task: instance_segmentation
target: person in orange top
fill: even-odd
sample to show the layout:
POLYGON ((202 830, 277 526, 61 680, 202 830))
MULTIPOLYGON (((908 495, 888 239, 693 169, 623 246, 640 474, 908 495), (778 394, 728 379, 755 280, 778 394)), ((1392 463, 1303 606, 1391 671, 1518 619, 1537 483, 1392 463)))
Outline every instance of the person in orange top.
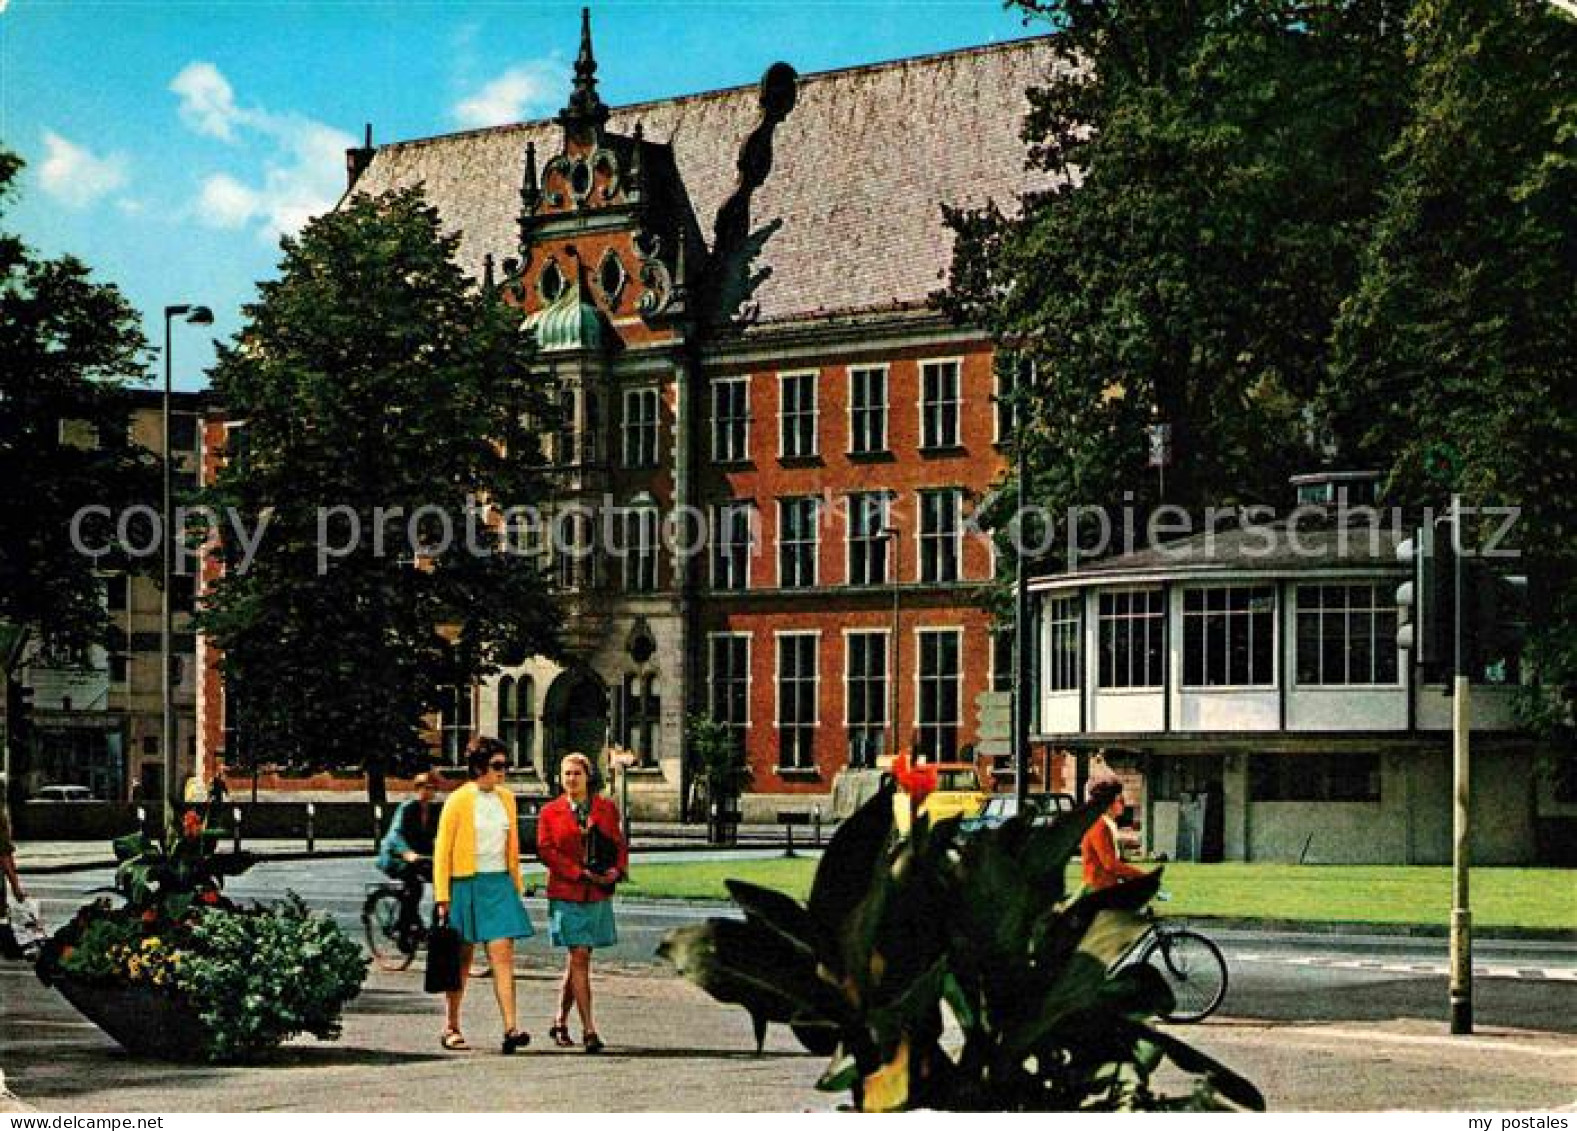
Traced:
POLYGON ((1082 837, 1080 849, 1083 865, 1083 880, 1087 890, 1096 891, 1111 887, 1125 880, 1145 877, 1150 873, 1124 862, 1117 845, 1117 821, 1124 810, 1121 781, 1103 780, 1093 785, 1089 792, 1090 801, 1104 812, 1082 837))

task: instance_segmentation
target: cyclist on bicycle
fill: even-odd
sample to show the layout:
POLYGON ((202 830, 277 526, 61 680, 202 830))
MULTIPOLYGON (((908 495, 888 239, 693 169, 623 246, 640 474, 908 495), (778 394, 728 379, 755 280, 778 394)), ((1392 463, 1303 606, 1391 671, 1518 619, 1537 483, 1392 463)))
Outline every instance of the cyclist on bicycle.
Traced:
POLYGON ((1092 785, 1089 791, 1090 802, 1103 810, 1102 817, 1091 826, 1082 839, 1080 848, 1083 865, 1083 881, 1087 891, 1096 891, 1113 886, 1125 880, 1145 877, 1150 874, 1122 860, 1117 841, 1117 822, 1124 810, 1123 789, 1121 781, 1107 778, 1092 785))
POLYGON ((436 801, 436 780, 432 774, 424 772, 417 775, 413 782, 417 797, 401 803, 391 818, 387 832, 380 844, 377 865, 383 872, 404 885, 405 889, 402 905, 411 918, 417 914, 424 885, 431 877, 431 860, 441 806, 436 801))

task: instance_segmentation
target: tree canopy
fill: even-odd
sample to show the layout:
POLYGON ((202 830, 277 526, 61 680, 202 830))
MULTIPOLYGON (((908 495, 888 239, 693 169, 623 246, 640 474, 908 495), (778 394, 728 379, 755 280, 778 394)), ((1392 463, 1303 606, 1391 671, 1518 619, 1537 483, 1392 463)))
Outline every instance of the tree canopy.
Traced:
POLYGON ((1350 457, 1388 469, 1390 496, 1400 502, 1440 505, 1446 492, 1462 492, 1467 505, 1520 507, 1515 537, 1531 587, 1530 671, 1553 696, 1531 695, 1527 703, 1546 724, 1569 720, 1577 698, 1577 22, 1541 0, 1418 0, 1409 17, 1410 112, 1390 154, 1390 180, 1358 285, 1344 304, 1334 333, 1335 357, 1322 397, 1335 436, 1350 457))
MULTIPOLYGON (((0 619, 61 653, 81 653, 91 645, 107 643, 111 625, 97 573, 131 564, 121 558, 85 555, 72 544, 72 519, 86 507, 104 507, 81 523, 80 544, 95 549, 111 544, 114 519, 126 506, 158 499, 157 457, 130 443, 128 386, 146 379, 148 352, 138 313, 115 286, 94 280, 89 267, 73 257, 45 258, 0 226, 0 484, 0 619)), ((24 163, 0 147, 0 224, 24 163)))
POLYGON ((1542 723, 1569 722, 1577 694, 1577 187, 1577 23, 1545 0, 1186 0, 1021 0, 1027 18, 1049 21, 1060 67, 1031 97, 1023 133, 1029 163, 1049 184, 1019 201, 946 212, 958 238, 945 308, 994 332, 1007 359, 1028 358, 1036 368, 1022 402, 1034 426, 1023 430, 1032 500, 1063 516, 1070 507, 1135 505, 1141 517, 1163 497, 1158 476, 1147 468, 1147 426, 1159 421, 1173 432, 1163 501, 1190 506, 1288 502, 1287 475, 1331 464, 1381 470, 1387 504, 1442 507, 1453 490, 1471 504, 1521 507, 1518 536, 1533 589, 1532 669, 1557 696, 1530 695, 1542 723))
POLYGON ((1165 501, 1189 506, 1282 500, 1288 474, 1309 468, 1315 441, 1305 413, 1328 359, 1331 322, 1354 281, 1382 184, 1382 158, 1400 118, 1401 0, 1359 0, 1338 4, 1219 0, 1048 0, 1018 5, 1052 24, 1058 66, 1046 86, 1032 90, 1023 133, 1030 163, 1050 184, 1021 201, 946 212, 958 237, 946 309, 994 332, 1015 354, 1034 361, 1032 453, 1033 496, 1061 515, 1071 505, 1121 506, 1126 492, 1143 508, 1161 499, 1159 477, 1146 467, 1148 425, 1169 425, 1173 460, 1165 475, 1165 501))
POLYGON ((202 620, 223 655, 224 674, 241 750, 226 753, 243 763, 258 759, 304 768, 364 766, 375 798, 388 768, 410 769, 424 760, 423 717, 498 664, 529 653, 556 654, 560 620, 534 559, 502 550, 475 507, 533 506, 547 493, 533 424, 551 411, 541 380, 531 376, 532 347, 516 312, 466 276, 453 260, 458 237, 446 235, 419 188, 351 200, 284 241, 280 279, 263 283, 236 343, 221 351, 213 389, 237 427, 210 501, 268 525, 250 561, 236 538, 226 546, 228 565, 202 620))

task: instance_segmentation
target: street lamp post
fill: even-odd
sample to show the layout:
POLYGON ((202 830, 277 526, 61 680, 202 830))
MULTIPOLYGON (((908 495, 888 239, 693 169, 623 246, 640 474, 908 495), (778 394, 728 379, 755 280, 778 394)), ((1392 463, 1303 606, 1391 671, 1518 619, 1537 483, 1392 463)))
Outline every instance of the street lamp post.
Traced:
POLYGON ((175 814, 181 798, 176 781, 176 752, 172 671, 172 610, 171 595, 174 545, 172 491, 171 401, 172 391, 172 322, 176 317, 195 325, 210 325, 214 320, 208 306, 179 304, 164 307, 164 382, 162 406, 162 505, 161 510, 162 554, 161 629, 161 734, 164 786, 165 824, 167 833, 174 832, 175 814))
POLYGON ((900 614, 899 531, 896 526, 888 525, 881 529, 879 536, 884 539, 889 550, 887 566, 891 580, 892 603, 891 651, 888 723, 889 733, 889 757, 897 758, 898 729, 900 652, 901 648, 900 630, 900 614))

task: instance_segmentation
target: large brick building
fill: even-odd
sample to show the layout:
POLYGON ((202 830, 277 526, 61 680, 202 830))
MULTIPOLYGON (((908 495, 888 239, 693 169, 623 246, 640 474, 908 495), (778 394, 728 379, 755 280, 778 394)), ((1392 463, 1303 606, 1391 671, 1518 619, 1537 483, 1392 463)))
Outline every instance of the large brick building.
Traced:
MULTIPOLYGON (((554 526, 596 545, 589 556, 561 552, 556 567, 570 615, 568 664, 536 658, 459 692, 441 724, 440 750, 455 761, 469 731, 499 734, 513 748, 522 785, 549 781, 563 752, 621 746, 640 755, 631 781, 638 812, 673 815, 682 796, 684 717, 705 712, 736 727, 751 757, 757 811, 823 799, 838 773, 898 744, 939 760, 964 755, 979 741, 977 703, 992 681, 992 635, 977 592, 994 568, 986 539, 965 534, 969 513, 1002 471, 992 345, 983 334, 949 324, 927 300, 944 283, 951 245, 940 204, 1008 203, 1032 185, 1019 135, 1027 88, 1047 81, 1053 60, 1044 38, 806 76, 775 63, 758 85, 610 109, 600 101, 589 26, 585 24, 566 107, 555 119, 374 147, 350 152, 351 193, 419 185, 460 239, 461 262, 519 306, 559 391, 567 425, 550 447, 560 482, 554 526), (612 551, 595 536, 611 506, 619 539, 612 551), (696 542, 704 525, 707 545, 692 555, 673 544, 696 542)), ((222 704, 210 687, 203 715, 208 750, 222 748, 222 704)))

